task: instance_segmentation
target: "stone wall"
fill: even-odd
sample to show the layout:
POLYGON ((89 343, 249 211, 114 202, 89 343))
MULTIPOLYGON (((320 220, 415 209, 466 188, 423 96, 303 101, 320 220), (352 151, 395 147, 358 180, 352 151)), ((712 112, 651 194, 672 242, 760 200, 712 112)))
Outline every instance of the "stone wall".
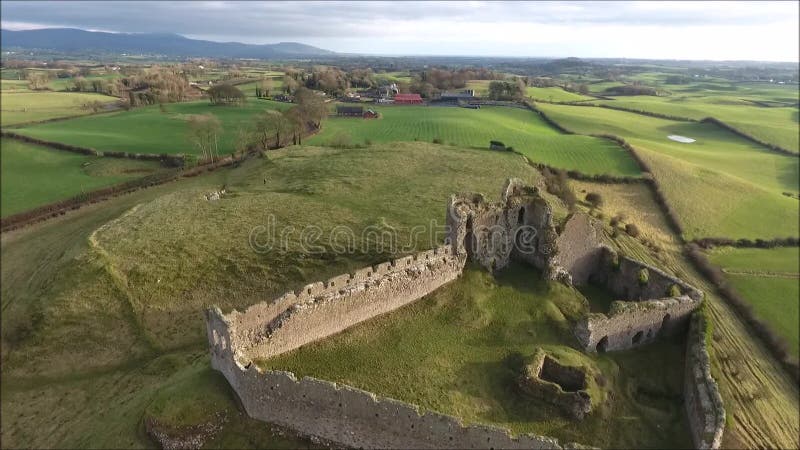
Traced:
POLYGON ((726 415, 721 396, 716 382, 711 375, 709 357, 706 346, 705 335, 705 317, 699 312, 693 315, 687 341, 684 393, 686 411, 694 444, 698 449, 720 449, 725 423, 726 415))
POLYGON ((583 285, 588 281, 591 275, 595 273, 600 263, 601 257, 603 251, 600 242, 598 226, 586 213, 572 213, 564 224, 564 228, 556 240, 558 251, 556 258, 556 263, 570 274, 571 283, 575 285, 583 285))
POLYGON ((581 347, 587 352, 598 352, 624 350, 648 344, 658 337, 674 335, 686 330, 686 326, 691 313, 700 306, 700 302, 685 296, 637 302, 614 301, 609 314, 593 313, 578 321, 574 330, 581 347))
POLYGON ((495 271, 506 267, 513 258, 524 261, 539 269, 552 278, 559 272, 553 265, 554 258, 558 251, 556 241, 558 235, 552 221, 552 211, 549 205, 539 194, 537 188, 526 186, 518 179, 508 179, 501 192, 500 202, 488 202, 481 194, 462 194, 451 197, 447 211, 447 221, 449 242, 453 243, 455 251, 468 255, 469 259, 477 262, 488 270, 495 271))
POLYGON ((228 315, 232 323, 236 341, 248 359, 262 359, 272 357, 339 332, 365 320, 393 310, 418 299, 457 278, 462 272, 466 259, 464 255, 453 254, 451 245, 446 245, 434 249, 334 277, 324 282, 316 282, 285 294, 273 301, 254 305, 242 313, 235 311, 228 315))
POLYGON ((355 448, 517 448, 539 449, 548 448, 558 449, 562 447, 556 439, 533 435, 512 436, 507 429, 482 425, 464 425, 454 417, 422 410, 412 405, 354 388, 309 377, 298 380, 292 373, 279 371, 262 371, 253 365, 246 368, 232 360, 213 357, 214 367, 223 372, 238 395, 248 415, 253 418, 297 430, 302 434, 319 438, 334 445, 355 448))
POLYGON ((604 286, 621 299, 631 301, 615 301, 607 314, 591 313, 577 323, 574 330, 580 344, 586 351, 609 351, 629 349, 650 343, 658 337, 678 334, 686 331, 690 314, 701 305, 703 296, 702 292, 681 280, 645 263, 618 254, 608 247, 602 246, 597 259, 596 270, 589 276, 593 282, 604 286))
POLYGON ((526 366, 519 382, 521 390, 535 398, 541 399, 559 407, 567 414, 577 420, 581 420, 592 411, 591 399, 587 389, 587 377, 586 372, 583 368, 562 365, 548 355, 541 348, 536 350, 531 363, 526 366))
POLYGON ((591 276, 592 281, 606 287, 621 300, 639 301, 673 296, 673 286, 678 289, 677 294, 686 295, 697 301, 702 300, 702 292, 677 277, 672 276, 657 268, 634 259, 620 255, 608 247, 601 247, 600 262, 597 269, 591 276), (640 282, 640 273, 644 270, 647 274, 647 283, 640 282))

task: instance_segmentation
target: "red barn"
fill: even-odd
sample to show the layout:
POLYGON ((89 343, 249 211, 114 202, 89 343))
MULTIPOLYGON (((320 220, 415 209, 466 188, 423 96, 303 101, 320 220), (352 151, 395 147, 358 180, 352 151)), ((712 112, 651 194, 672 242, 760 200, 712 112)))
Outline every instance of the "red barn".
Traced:
POLYGON ((423 102, 422 98, 421 98, 420 94, 396 94, 394 97, 395 104, 422 104, 423 102))

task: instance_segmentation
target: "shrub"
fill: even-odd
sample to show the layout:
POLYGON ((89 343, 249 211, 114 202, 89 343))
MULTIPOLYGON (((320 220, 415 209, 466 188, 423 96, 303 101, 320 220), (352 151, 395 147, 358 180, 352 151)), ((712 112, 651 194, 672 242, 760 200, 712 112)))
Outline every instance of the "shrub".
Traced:
POLYGON ((433 145, 434 144, 443 144, 443 140, 441 138, 437 137, 432 140, 433 145))
POLYGON ((592 205, 593 208, 597 208, 603 204, 603 200, 601 195, 595 192, 591 192, 587 194, 585 198, 588 203, 592 205))
POLYGON ((649 273, 648 269, 644 268, 639 271, 638 276, 638 281, 640 285, 646 285, 649 281, 649 273))
POLYGON ((680 287, 676 284, 672 284, 668 289, 666 294, 670 297, 677 297, 681 295, 682 295, 680 287))
POLYGON ((329 146, 335 148, 347 148, 352 146, 352 140, 351 136, 348 132, 344 131, 339 131, 329 142, 329 146))
POLYGON ((640 235, 640 231, 636 225, 631 223, 630 223, 625 226, 625 229, 626 233, 632 237, 636 238, 640 235))

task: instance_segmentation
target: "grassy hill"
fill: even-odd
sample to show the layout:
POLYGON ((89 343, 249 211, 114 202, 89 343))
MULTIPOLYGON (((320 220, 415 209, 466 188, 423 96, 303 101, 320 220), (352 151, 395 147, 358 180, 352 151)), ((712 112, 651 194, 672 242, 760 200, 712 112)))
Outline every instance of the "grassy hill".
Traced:
MULTIPOLYGON (((334 253, 326 240, 319 253, 300 246, 300 231, 306 225, 319 225, 324 232, 341 225, 352 228, 360 245, 363 229, 395 230, 400 253, 421 250, 441 241, 441 236, 417 235, 416 227, 430 228, 431 220, 443 221, 447 197, 453 192, 475 189, 496 197, 505 178, 513 175, 535 183, 538 174, 516 154, 464 149, 421 143, 410 143, 341 150, 313 147, 291 148, 268 153, 268 158, 250 160, 240 166, 143 190, 88 207, 46 223, 2 236, 2 365, 3 442, 10 447, 94 446, 119 448, 153 446, 139 426, 150 403, 170 401, 169 392, 214 375, 209 367, 202 314, 203 307, 215 303, 226 309, 244 307, 305 283, 390 258, 389 250, 367 246, 355 253, 334 253), (257 254, 249 245, 252 230, 270 223, 272 215, 277 226, 295 226, 287 247, 257 254), (203 195, 226 184, 229 194, 211 203, 203 195)), ((264 448, 275 444, 262 434, 265 425, 233 415, 217 445, 264 448)), ((190 411, 210 402, 184 404, 190 411)))

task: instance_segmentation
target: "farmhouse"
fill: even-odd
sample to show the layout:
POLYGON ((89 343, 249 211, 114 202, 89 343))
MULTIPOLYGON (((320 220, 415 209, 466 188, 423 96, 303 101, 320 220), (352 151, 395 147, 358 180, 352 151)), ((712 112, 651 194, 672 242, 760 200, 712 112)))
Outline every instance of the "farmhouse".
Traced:
POLYGON ((337 116, 344 117, 364 117, 364 110, 363 106, 349 106, 337 105, 336 110, 337 116))
POLYGON ((422 98, 421 98, 420 94, 396 94, 394 98, 395 104, 422 104, 423 102, 422 98))

